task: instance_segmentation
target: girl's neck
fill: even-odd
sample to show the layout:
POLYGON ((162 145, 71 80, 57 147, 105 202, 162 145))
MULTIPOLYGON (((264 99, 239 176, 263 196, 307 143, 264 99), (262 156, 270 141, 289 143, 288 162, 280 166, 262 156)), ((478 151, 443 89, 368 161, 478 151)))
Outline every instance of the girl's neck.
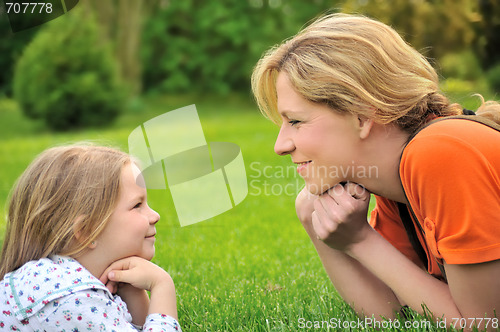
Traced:
POLYGON ((102 260, 102 255, 96 255, 96 251, 92 249, 86 249, 84 252, 76 256, 71 257, 74 258, 94 276, 99 279, 101 277, 105 270, 110 264, 110 262, 106 262, 102 260))

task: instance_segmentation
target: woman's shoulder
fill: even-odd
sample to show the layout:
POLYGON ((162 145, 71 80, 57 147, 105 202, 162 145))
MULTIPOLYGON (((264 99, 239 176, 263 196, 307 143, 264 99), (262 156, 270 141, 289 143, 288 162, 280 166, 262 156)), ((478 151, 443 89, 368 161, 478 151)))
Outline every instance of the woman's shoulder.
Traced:
POLYGON ((427 142, 431 140, 435 143, 428 147, 431 148, 438 145, 442 142, 453 142, 457 144, 462 144, 492 147, 494 143, 500 142, 500 131, 497 130, 481 122, 474 121, 474 118, 449 118, 451 119, 442 118, 431 123, 418 132, 411 140, 408 145, 408 147, 423 141, 427 142))
MULTIPOLYGON (((430 125, 419 132, 408 144, 405 148, 402 155, 399 170, 402 184, 409 199, 413 198, 417 206, 424 201, 438 200, 437 195, 461 192, 466 188, 491 192, 497 192, 500 181, 500 155, 497 150, 500 145, 500 132, 480 123, 459 119, 447 119, 430 125)), ((496 194, 488 194, 488 197, 495 197, 496 194)))
POLYGON ((454 166, 461 167, 462 170, 467 169, 468 164, 474 165, 478 162, 484 162, 489 163, 500 172, 500 156, 498 153, 498 146, 500 146, 500 132, 485 125, 474 121, 470 121, 463 119, 445 119, 429 125, 416 134, 407 145, 404 150, 402 156, 402 165, 418 163, 419 168, 428 163, 430 167, 439 166, 449 168, 454 166))

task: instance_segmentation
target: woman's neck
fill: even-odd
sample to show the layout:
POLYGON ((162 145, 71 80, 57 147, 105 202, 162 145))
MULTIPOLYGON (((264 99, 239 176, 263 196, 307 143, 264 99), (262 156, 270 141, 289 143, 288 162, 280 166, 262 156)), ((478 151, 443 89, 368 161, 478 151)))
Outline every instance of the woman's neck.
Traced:
POLYGON ((408 139, 409 134, 400 129, 394 125, 390 125, 374 124, 367 142, 363 151, 365 161, 377 170, 376 174, 365 181, 360 181, 369 191, 375 194, 397 202, 408 203, 401 183, 399 171, 401 156, 408 139))

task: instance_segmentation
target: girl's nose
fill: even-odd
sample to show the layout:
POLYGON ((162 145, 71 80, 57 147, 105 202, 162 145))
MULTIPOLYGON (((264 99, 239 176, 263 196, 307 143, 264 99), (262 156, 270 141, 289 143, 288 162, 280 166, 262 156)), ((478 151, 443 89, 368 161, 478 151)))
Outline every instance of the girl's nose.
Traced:
POLYGON ((160 215, 154 210, 150 208, 149 207, 150 211, 150 222, 151 224, 155 224, 159 221, 160 217, 160 215))
POLYGON ((283 124, 280 129, 280 131, 276 140, 274 148, 275 153, 279 155, 285 155, 290 154, 294 149, 295 151, 295 146, 293 141, 288 131, 289 128, 286 127, 286 124, 283 124))

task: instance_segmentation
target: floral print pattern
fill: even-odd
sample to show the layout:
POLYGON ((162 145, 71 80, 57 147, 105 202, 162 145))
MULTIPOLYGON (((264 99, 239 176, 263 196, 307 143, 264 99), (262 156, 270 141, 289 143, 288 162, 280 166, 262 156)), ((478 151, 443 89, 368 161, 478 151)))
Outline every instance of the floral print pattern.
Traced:
POLYGON ((132 318, 127 309, 125 302, 118 296, 113 296, 105 286, 78 262, 72 258, 61 256, 55 256, 29 262, 20 268, 5 275, 4 279, 0 281, 0 331, 39 331, 52 330, 73 332, 80 331, 135 331, 140 330, 153 332, 158 331, 166 332, 181 331, 179 324, 173 317, 161 314, 152 314, 147 317, 143 327, 136 326, 131 323, 132 318))

